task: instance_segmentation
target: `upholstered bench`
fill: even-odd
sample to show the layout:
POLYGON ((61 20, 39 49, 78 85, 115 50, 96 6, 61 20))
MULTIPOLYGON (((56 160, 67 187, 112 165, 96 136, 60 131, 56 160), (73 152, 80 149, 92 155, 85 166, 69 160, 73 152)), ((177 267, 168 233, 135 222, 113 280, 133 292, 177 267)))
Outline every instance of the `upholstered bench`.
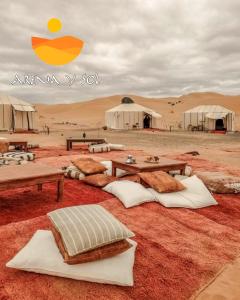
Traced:
POLYGON ((2 156, 7 158, 11 158, 23 160, 28 161, 33 161, 35 158, 35 154, 30 152, 23 152, 19 151, 15 151, 13 152, 9 152, 3 153, 3 155, 2 156))

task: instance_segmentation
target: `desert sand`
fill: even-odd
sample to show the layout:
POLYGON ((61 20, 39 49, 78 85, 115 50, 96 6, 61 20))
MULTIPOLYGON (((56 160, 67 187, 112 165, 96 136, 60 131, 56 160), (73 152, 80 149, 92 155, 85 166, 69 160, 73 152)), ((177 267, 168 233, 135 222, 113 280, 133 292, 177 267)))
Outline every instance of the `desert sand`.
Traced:
POLYGON ((217 278, 201 291, 196 299, 199 300, 238 300, 240 297, 240 287, 239 283, 240 277, 240 258, 239 258, 231 264, 227 265, 217 277, 217 278))
MULTIPOLYGON (((58 124, 67 122, 74 123, 71 128, 97 128, 105 125, 105 111, 115 106, 120 104, 121 100, 125 95, 117 95, 84 102, 79 102, 68 104, 58 104, 52 105, 49 99, 49 104, 37 104, 36 106, 38 110, 40 119, 40 126, 47 124, 51 127, 58 128, 63 127, 63 124, 58 124)), ((132 95, 127 95, 130 97, 137 103, 150 108, 161 114, 167 129, 171 125, 177 129, 182 119, 182 113, 187 110, 199 105, 221 105, 235 112, 236 114, 236 122, 237 130, 240 130, 240 96, 228 96, 215 93, 191 93, 193 94, 184 95, 179 97, 159 98, 148 98, 132 95), (181 102, 173 106, 168 102, 174 103, 179 101, 181 102)))
POLYGON ((137 130, 119 131, 109 130, 105 131, 101 129, 96 130, 84 129, 66 129, 50 129, 50 136, 43 133, 37 134, 13 134, 1 133, 1 136, 5 136, 12 140, 26 140, 32 144, 38 144, 41 146, 62 146, 66 144, 66 137, 81 137, 84 131, 86 134, 87 138, 106 138, 108 142, 124 144, 131 154, 131 149, 140 149, 152 154, 158 155, 175 154, 180 154, 191 151, 198 151, 200 155, 199 157, 218 162, 231 166, 240 167, 240 133, 223 135, 200 132, 182 132, 180 131, 172 132, 137 130))

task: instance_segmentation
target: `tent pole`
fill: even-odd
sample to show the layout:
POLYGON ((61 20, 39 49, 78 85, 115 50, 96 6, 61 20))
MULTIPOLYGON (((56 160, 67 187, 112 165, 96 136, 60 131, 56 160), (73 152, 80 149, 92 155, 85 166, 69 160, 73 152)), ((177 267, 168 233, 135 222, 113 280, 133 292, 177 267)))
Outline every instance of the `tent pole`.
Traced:
POLYGON ((26 114, 27 112, 27 117, 28 131, 30 130, 29 116, 27 111, 26 114))
POLYGON ((12 108, 12 130, 15 131, 15 118, 13 106, 12 108))
POLYGON ((5 113, 4 108, 4 103, 3 105, 3 128, 5 128, 5 124, 4 111, 5 113))

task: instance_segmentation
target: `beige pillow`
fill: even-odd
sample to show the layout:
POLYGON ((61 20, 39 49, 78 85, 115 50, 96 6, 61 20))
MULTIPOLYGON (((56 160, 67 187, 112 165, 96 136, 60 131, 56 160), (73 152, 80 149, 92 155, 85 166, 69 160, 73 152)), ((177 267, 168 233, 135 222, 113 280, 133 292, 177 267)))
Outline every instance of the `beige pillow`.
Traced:
POLYGON ((81 159, 73 160, 72 163, 82 172, 86 175, 89 175, 102 173, 106 171, 107 169, 104 165, 99 162, 92 160, 94 159, 84 158, 86 159, 81 159))
POLYGON ((115 177, 104 174, 93 174, 95 175, 90 175, 85 177, 82 181, 90 185, 98 187, 103 187, 112 182, 116 180, 116 178, 115 177))
POLYGON ((230 175, 220 172, 219 172, 198 171, 197 170, 196 174, 204 183, 211 192, 221 194, 236 194, 240 193, 240 177, 230 175))
POLYGON ((58 209, 52 212, 48 213, 48 215, 53 225, 60 234, 64 244, 64 246, 69 256, 72 256, 92 250, 114 242, 126 239, 134 236, 134 233, 132 232, 109 212, 101 206, 93 204, 91 205, 85 205, 75 206, 58 209))
POLYGON ((143 181, 155 190, 160 193, 176 192, 181 191, 185 189, 184 185, 179 181, 174 178, 165 172, 161 171, 157 171, 153 172, 143 172, 138 174, 143 181))
POLYGON ((4 138, 0 138, 0 153, 5 153, 9 151, 8 148, 9 150, 9 144, 8 139, 4 138))
POLYGON ((63 257, 65 263, 72 265, 76 264, 89 262, 107 258, 109 258, 122 253, 129 249, 129 248, 133 246, 126 240, 117 241, 117 242, 100 247, 96 249, 91 250, 87 252, 78 254, 74 256, 69 256, 64 246, 60 233, 53 227, 52 232, 59 250, 63 257))

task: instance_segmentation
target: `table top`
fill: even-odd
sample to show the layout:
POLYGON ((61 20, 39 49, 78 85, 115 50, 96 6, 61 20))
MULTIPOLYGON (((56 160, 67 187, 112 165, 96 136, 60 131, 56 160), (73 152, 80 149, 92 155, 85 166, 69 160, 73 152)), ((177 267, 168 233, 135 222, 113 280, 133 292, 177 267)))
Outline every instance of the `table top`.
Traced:
POLYGON ((26 144, 29 142, 25 141, 9 141, 9 144, 26 144))
POLYGON ((120 164, 124 166, 129 166, 134 168, 143 169, 150 169, 148 168, 157 169, 163 167, 178 166, 187 164, 185 163, 187 162, 170 159, 163 157, 159 157, 159 162, 157 163, 151 163, 145 162, 146 158, 147 157, 136 157, 136 163, 134 164, 127 164, 126 162, 127 158, 113 159, 112 158, 112 162, 114 162, 120 164))
POLYGON ((1 167, 0 172, 0 184, 5 183, 10 181, 25 180, 37 178, 43 177, 42 178, 50 176, 59 175, 63 174, 64 173, 62 170, 42 164, 34 163, 29 162, 29 163, 22 165, 13 165, 1 167))

